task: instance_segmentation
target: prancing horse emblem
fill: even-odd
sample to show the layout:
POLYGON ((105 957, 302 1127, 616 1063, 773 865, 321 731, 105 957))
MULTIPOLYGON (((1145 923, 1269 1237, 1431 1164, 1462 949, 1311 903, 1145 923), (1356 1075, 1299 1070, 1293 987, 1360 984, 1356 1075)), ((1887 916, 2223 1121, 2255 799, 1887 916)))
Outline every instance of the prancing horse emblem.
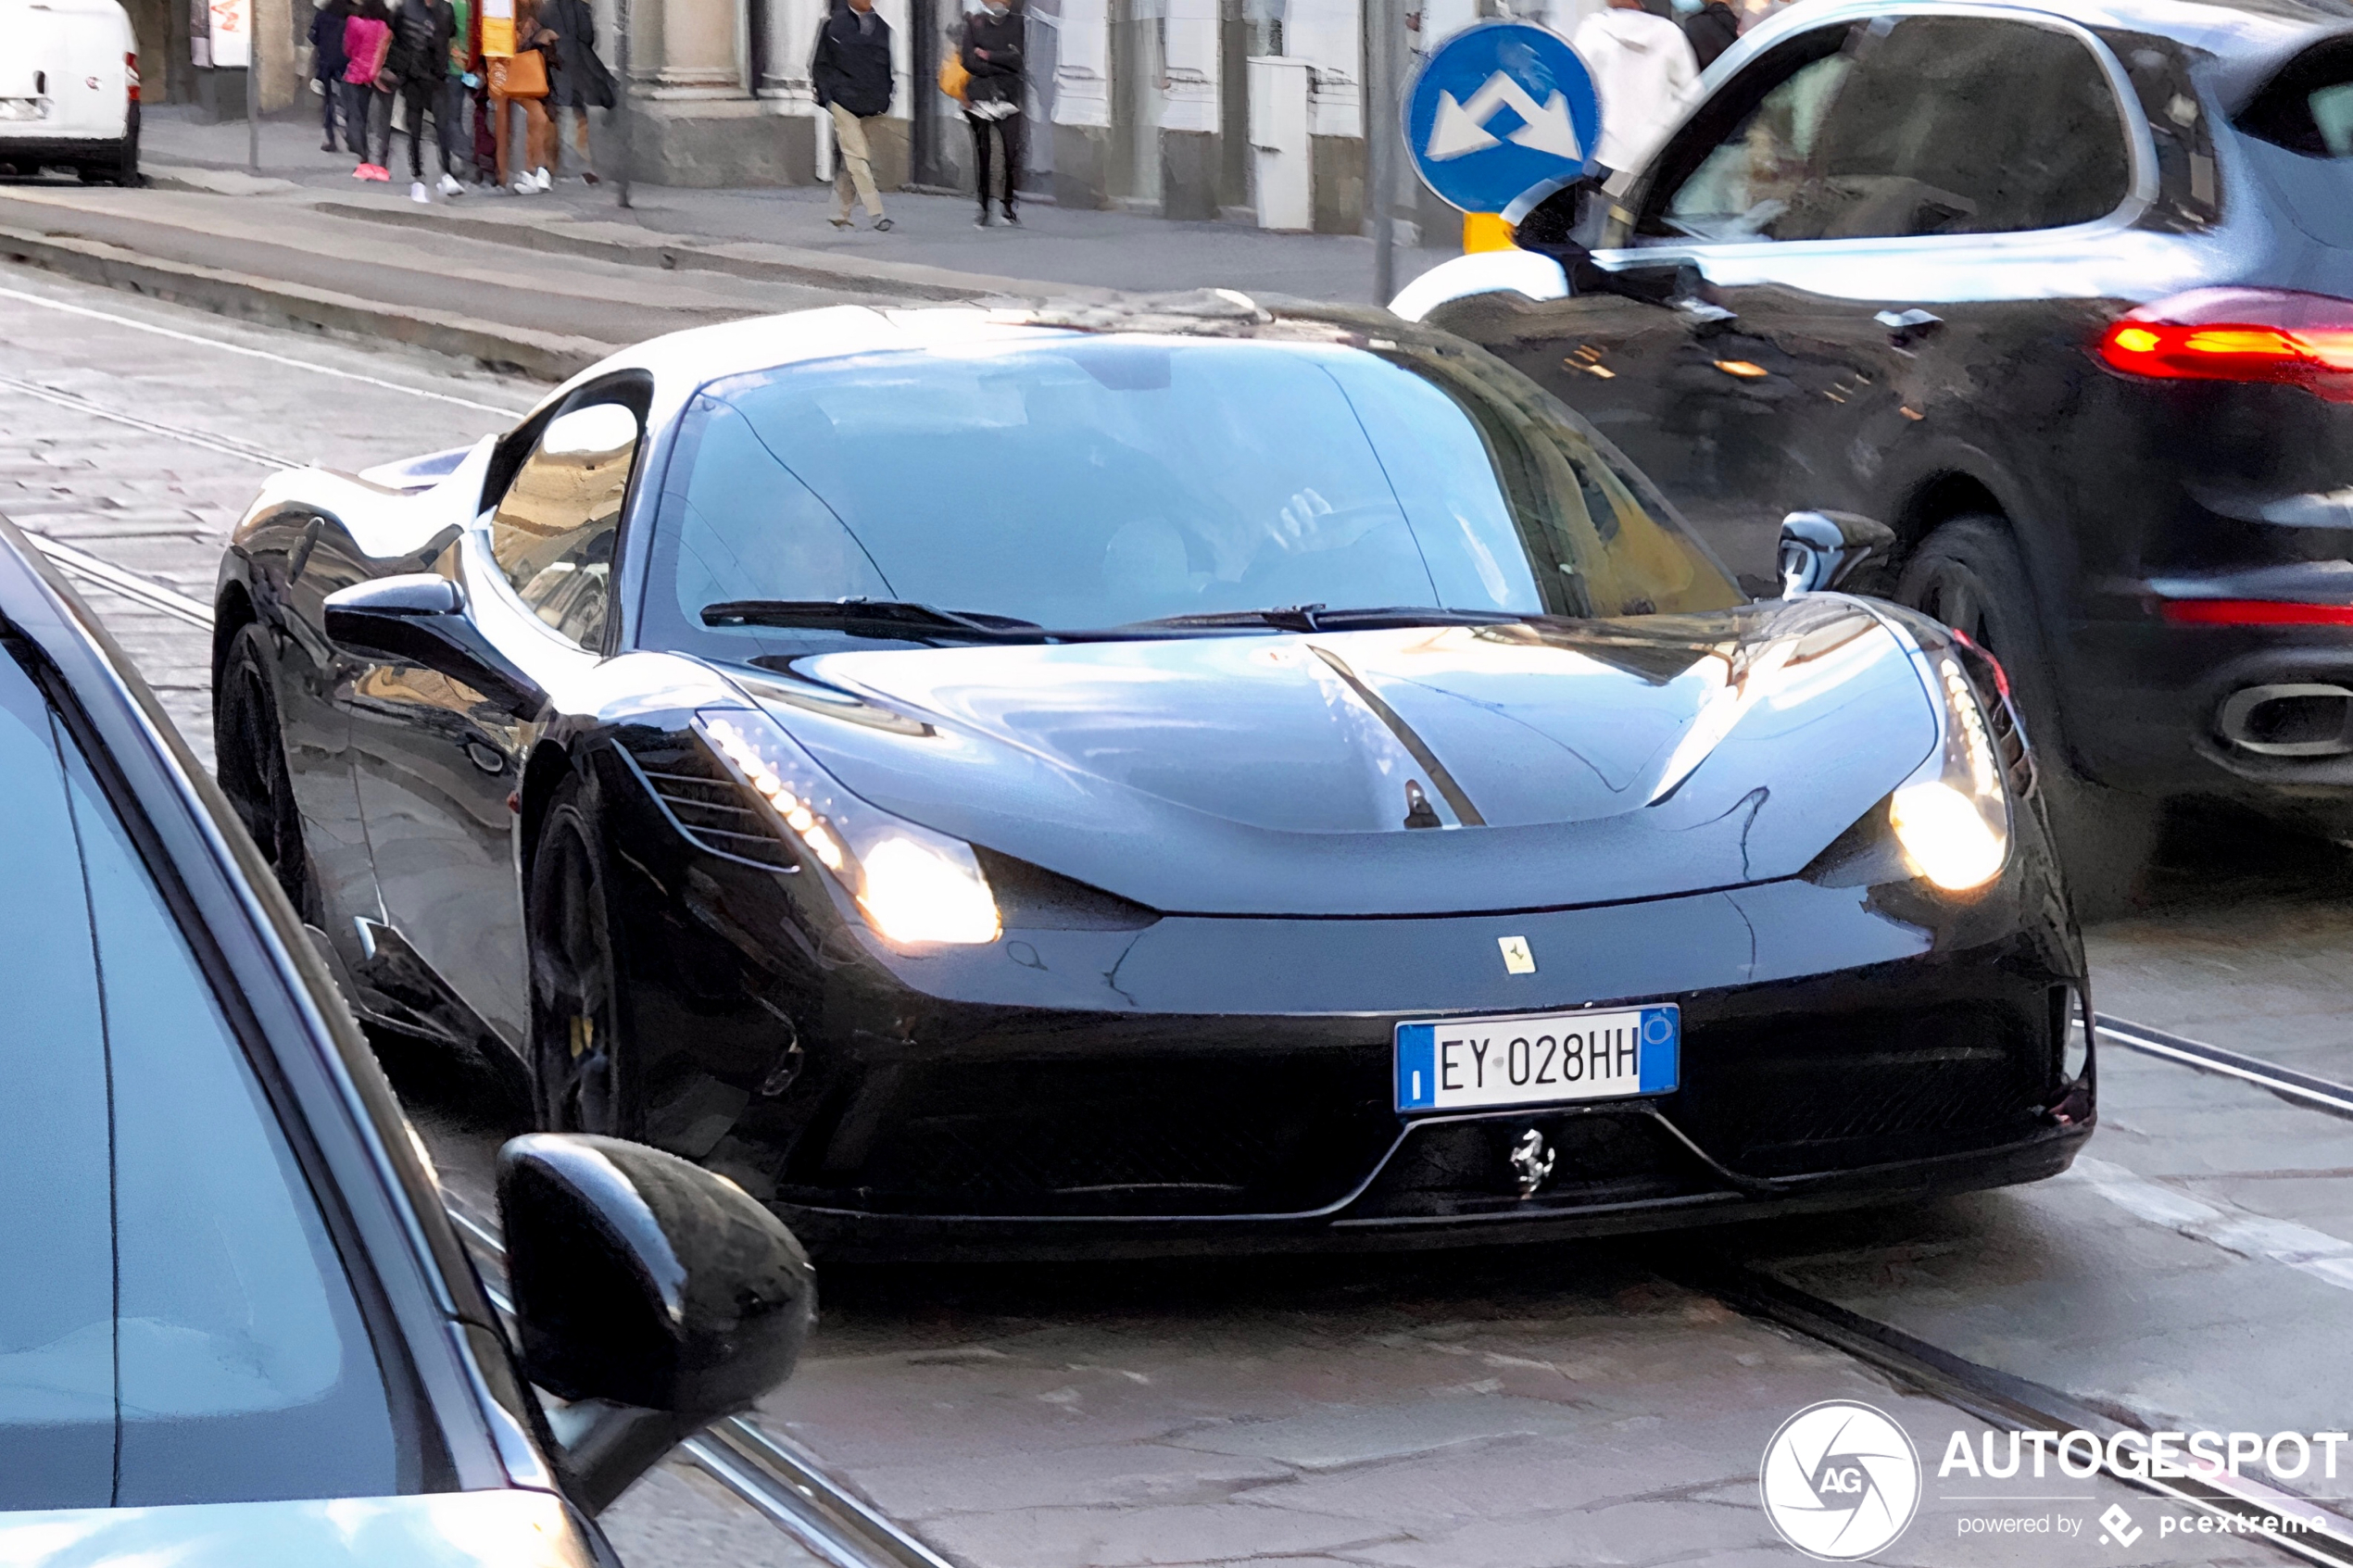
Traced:
POLYGON ((1538 1129, 1530 1128, 1523 1133, 1509 1156, 1509 1161, 1517 1182, 1519 1198, 1530 1198, 1553 1173, 1556 1161, 1556 1154, 1538 1129))
POLYGON ((1536 963, 1527 939, 1521 935, 1507 935, 1497 938, 1507 974, 1529 974, 1536 972, 1536 963))

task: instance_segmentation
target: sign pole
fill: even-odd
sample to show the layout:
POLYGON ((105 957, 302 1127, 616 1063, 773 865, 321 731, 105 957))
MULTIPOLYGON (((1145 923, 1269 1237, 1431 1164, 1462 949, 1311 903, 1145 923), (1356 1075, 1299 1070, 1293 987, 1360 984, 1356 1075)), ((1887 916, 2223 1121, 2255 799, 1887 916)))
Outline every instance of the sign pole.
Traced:
POLYGON ((632 207, 631 182, 634 165, 634 113, 629 101, 632 70, 633 33, 630 0, 617 0, 618 45, 617 50, 618 78, 615 95, 615 118, 620 121, 621 164, 618 180, 617 206, 623 210, 632 207))
POLYGON ((248 170, 257 175, 259 170, 258 140, 259 89, 258 75, 261 65, 261 49, 258 26, 258 0, 248 0, 245 14, 247 55, 245 86, 245 108, 248 124, 248 170))
POLYGON ((1367 199, 1371 202, 1374 251, 1373 303, 1384 307, 1394 295, 1394 199, 1396 154, 1401 137, 1396 120, 1401 94, 1397 75, 1394 0, 1363 0, 1366 40, 1366 77, 1364 109, 1366 153, 1367 199))

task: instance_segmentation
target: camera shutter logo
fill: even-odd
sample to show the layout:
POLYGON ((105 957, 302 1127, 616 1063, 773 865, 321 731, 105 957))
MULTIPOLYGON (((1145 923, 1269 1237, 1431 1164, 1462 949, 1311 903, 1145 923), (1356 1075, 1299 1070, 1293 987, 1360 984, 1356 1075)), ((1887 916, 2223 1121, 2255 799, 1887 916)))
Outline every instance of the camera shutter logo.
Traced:
POLYGON ((1802 1553, 1820 1561, 1849 1562, 1867 1558, 1894 1542, 1910 1524, 1919 1500, 1922 1474, 1919 1458, 1906 1434, 1892 1418, 1871 1406, 1847 1401, 1826 1401, 1804 1409, 1782 1424, 1768 1445, 1760 1470, 1760 1491, 1767 1514, 1783 1538, 1802 1553))

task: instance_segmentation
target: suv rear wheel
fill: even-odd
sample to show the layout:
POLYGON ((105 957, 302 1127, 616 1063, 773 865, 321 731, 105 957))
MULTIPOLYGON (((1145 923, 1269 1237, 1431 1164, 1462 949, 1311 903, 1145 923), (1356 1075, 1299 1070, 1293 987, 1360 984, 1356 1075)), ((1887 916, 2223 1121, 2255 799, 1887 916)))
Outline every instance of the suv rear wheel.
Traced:
POLYGON ((2163 816, 2163 802, 2106 787, 2084 777, 2075 767, 2060 723, 2055 673, 2032 608, 2032 587, 2008 529, 1998 516, 1976 515, 1955 518, 1937 528, 1905 564, 1895 597, 1969 636, 2001 660, 2036 758, 2052 829, 2079 915, 2087 919, 2116 912, 2130 903, 2144 876, 2163 816))

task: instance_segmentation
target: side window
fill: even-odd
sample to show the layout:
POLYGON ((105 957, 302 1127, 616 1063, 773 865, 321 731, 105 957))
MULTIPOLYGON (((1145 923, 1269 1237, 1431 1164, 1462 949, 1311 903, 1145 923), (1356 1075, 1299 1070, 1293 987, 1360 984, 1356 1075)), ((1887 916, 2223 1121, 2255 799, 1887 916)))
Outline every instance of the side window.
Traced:
POLYGON ((1754 68, 1770 84, 1717 140, 1691 166, 1641 226, 1646 238, 1784 241, 2007 232, 2067 226, 2101 218, 2121 204, 2130 185, 2130 157, 2119 105, 2099 59, 2083 41, 2057 29, 2007 19, 1923 16, 1873 21, 1807 35, 1754 68))
POLYGON ((107 1068, 99 993, 71 820, 45 702, 11 659, 0 653, 0 802, 8 824, 0 850, 0 981, 9 998, 7 1026, 0 1032, 0 1069, 11 1085, 0 1108, 0 1256, 7 1257, 10 1286, 0 1289, 0 1511, 107 1506, 112 1501, 116 1400, 107 1068))
POLYGON ((568 409, 549 421, 498 504, 491 522, 491 550, 517 593, 543 621, 583 647, 601 648, 610 596, 612 562, 621 510, 642 432, 637 414, 621 402, 597 402, 568 409))
POLYGON ((41 1287, 0 1290, 0 1511, 391 1495, 416 1486, 415 1442, 401 1443, 371 1338, 310 1188, 181 927, 86 763, 19 666, 0 655, 0 790, 12 831, 0 837, 0 978, 12 1000, 0 1059, 13 1091, 0 1105, 0 1238, 16 1277, 41 1287))

